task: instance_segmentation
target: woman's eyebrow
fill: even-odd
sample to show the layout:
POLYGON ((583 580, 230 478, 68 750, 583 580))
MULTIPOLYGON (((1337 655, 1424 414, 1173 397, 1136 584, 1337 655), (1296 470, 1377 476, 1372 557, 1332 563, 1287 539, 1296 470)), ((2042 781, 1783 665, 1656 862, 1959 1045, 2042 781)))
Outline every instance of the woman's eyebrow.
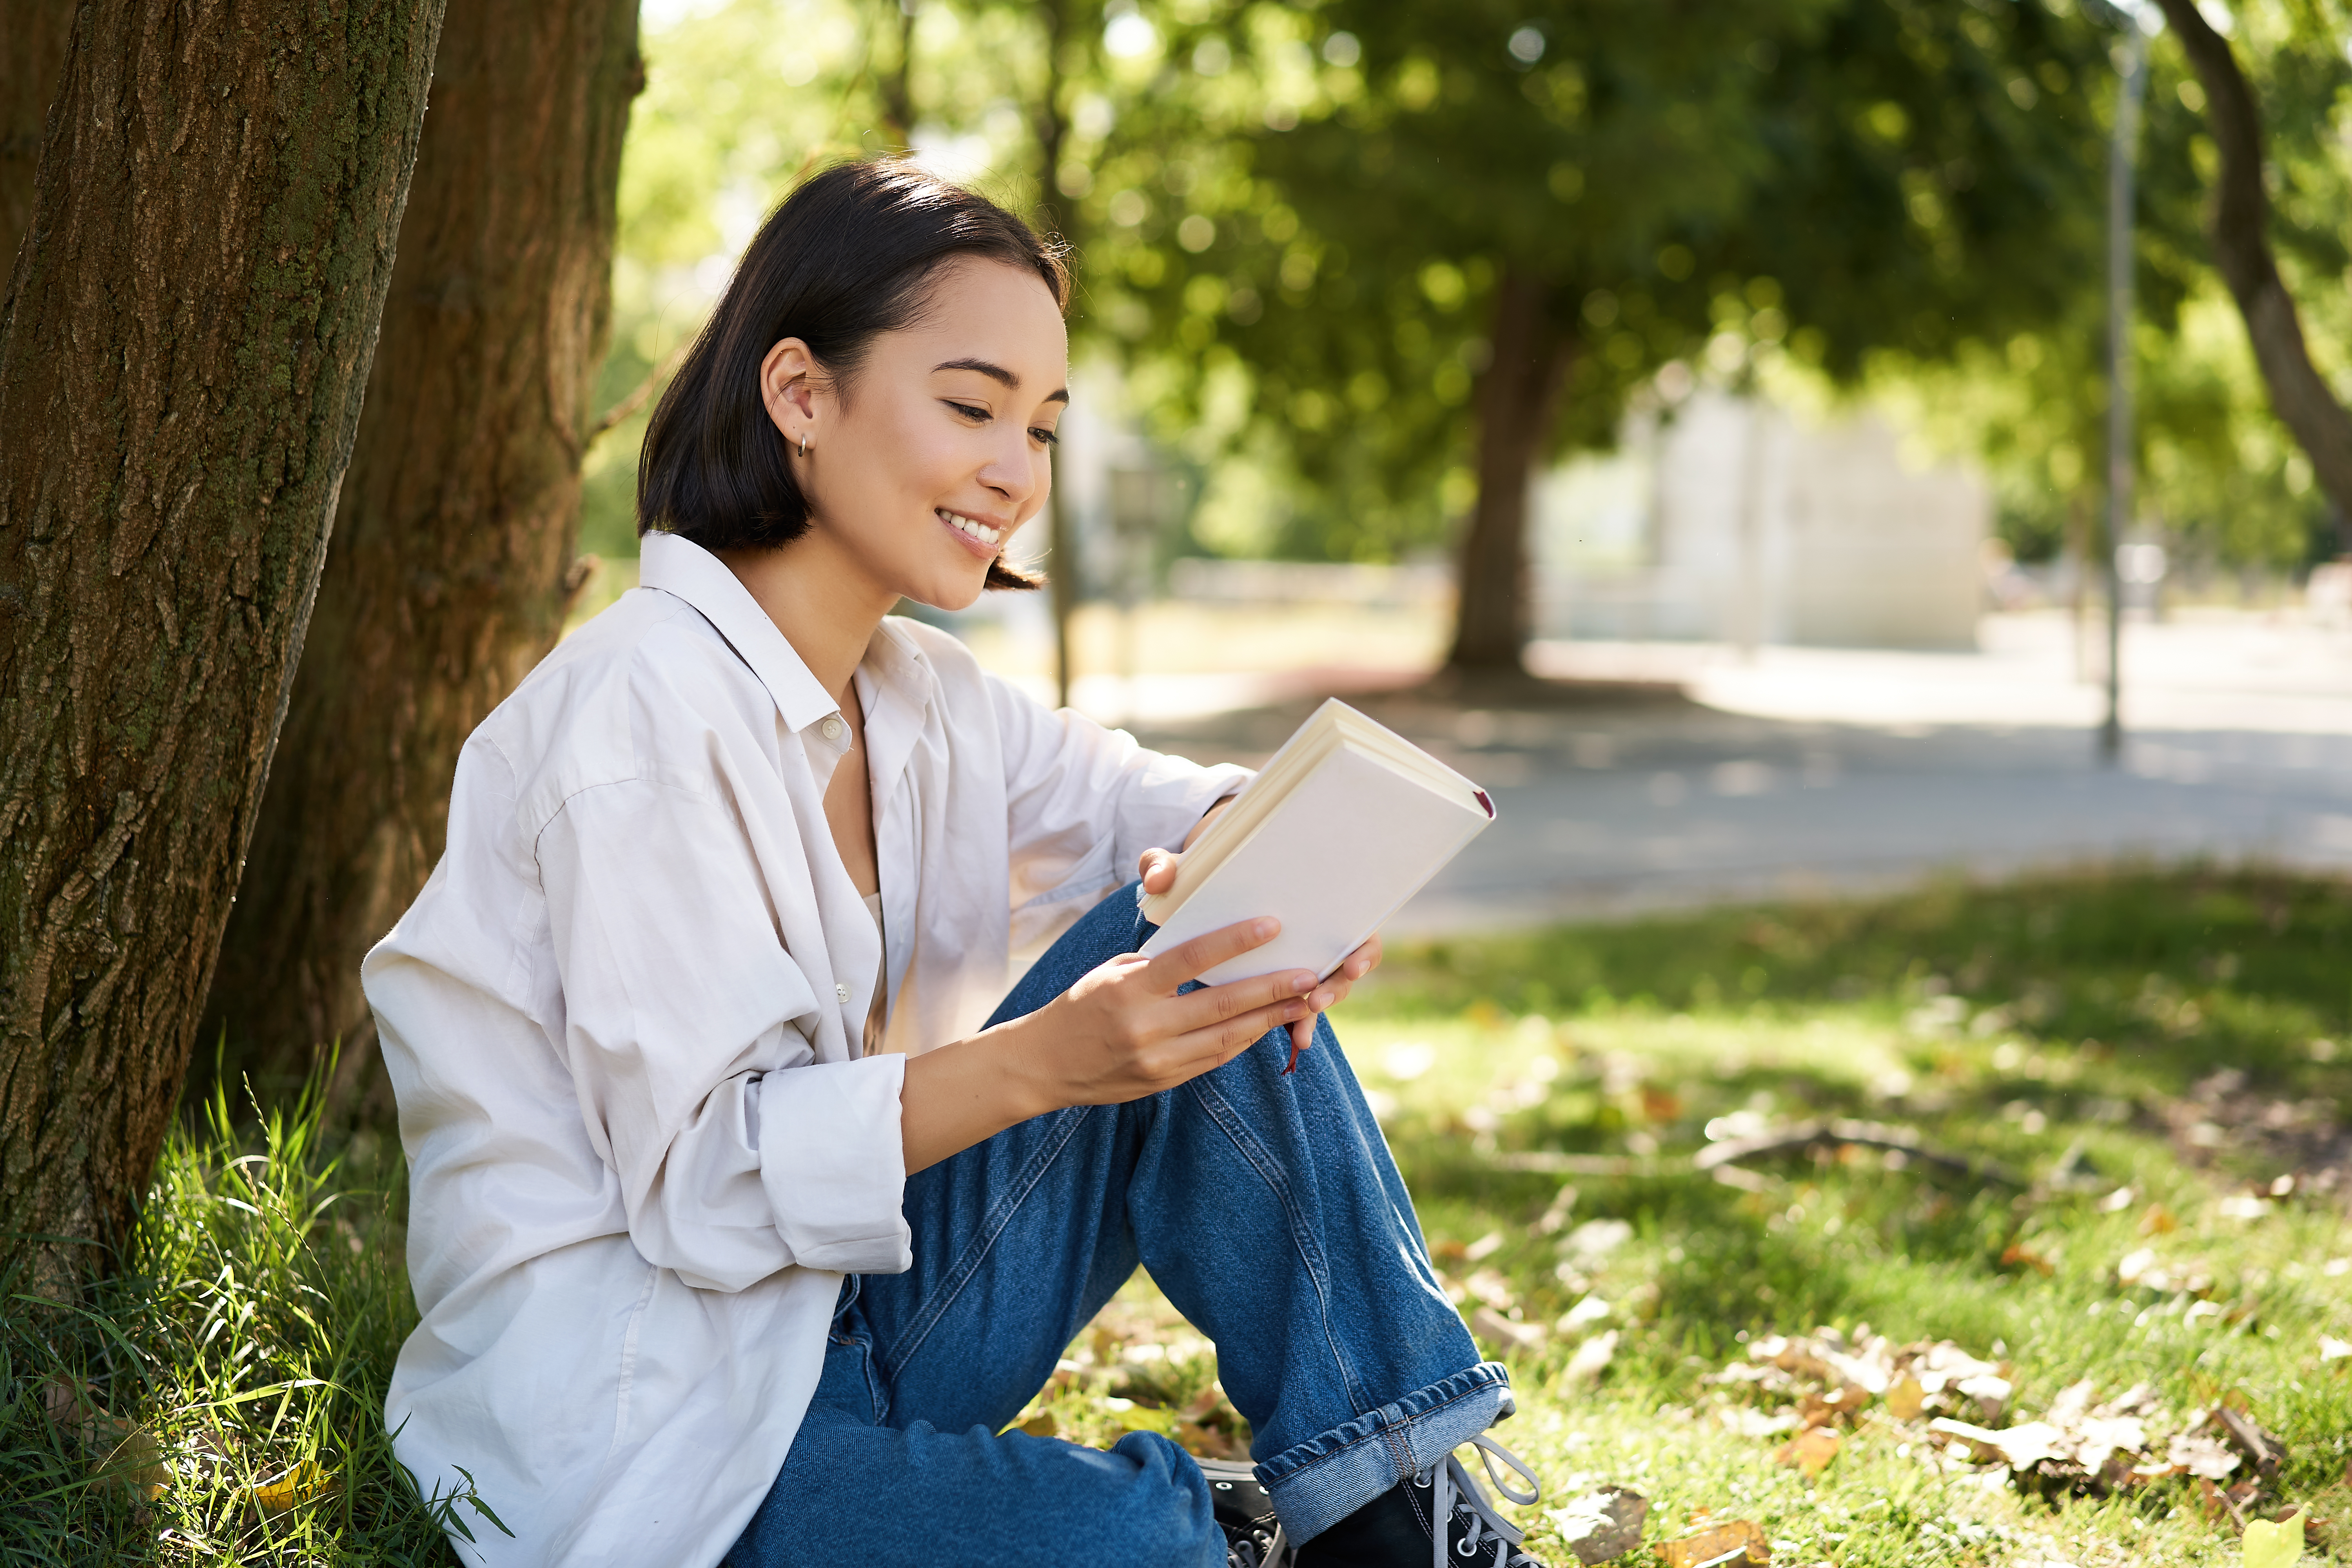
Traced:
MULTIPOLYGON (((934 367, 934 373, 948 371, 968 371, 981 374, 997 381, 1010 390, 1017 390, 1021 384, 1019 376, 1008 368, 978 358, 965 358, 941 363, 934 367)), ((1069 394, 1064 389, 1048 395, 1045 401, 1069 403, 1069 394)))

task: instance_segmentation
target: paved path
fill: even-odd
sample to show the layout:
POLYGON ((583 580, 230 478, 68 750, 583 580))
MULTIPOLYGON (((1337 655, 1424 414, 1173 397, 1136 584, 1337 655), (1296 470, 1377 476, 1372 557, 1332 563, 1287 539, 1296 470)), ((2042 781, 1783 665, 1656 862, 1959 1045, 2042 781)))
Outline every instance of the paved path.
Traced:
MULTIPOLYGON (((2126 656, 2130 733, 2120 766, 2100 764, 2089 732, 2099 698, 2075 680, 2063 622, 2044 617, 1990 625, 1987 652, 1956 657, 1775 649, 1745 665, 1723 649, 1581 646, 1537 650, 1546 672, 1676 681, 1689 693, 1527 709, 1463 710, 1402 693, 1351 698, 1492 789, 1499 820, 1392 923, 1400 932, 1477 929, 1740 899, 1881 889, 1946 870, 1980 876, 2116 859, 2267 861, 2352 873, 2352 632, 2233 618, 2133 627, 2126 656)), ((1150 742, 1198 756, 1260 760, 1313 705, 1297 696, 1266 708, 1132 724, 1150 742)))

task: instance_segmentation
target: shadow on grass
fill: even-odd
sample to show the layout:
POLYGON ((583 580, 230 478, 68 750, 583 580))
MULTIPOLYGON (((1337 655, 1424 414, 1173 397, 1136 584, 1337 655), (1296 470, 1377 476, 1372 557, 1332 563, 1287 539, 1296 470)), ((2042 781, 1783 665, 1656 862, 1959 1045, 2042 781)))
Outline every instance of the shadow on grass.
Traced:
POLYGON ((2341 883, 2258 870, 2192 870, 2047 877, 1988 889, 1954 881, 1890 900, 1747 907, 1610 925, 1400 945, 1366 994, 1372 1011, 1442 1015, 1482 1002, 1512 1013, 1571 1014, 1625 1005, 1672 1011, 1868 1002, 1894 1010, 1934 1005, 1948 995, 1975 1010, 2000 1009, 2000 1025, 2033 1037, 2123 1051, 2177 1093, 2199 1073, 2224 1064, 2287 1082, 2308 1077, 2307 1042, 2352 1029, 2352 889, 2341 883))

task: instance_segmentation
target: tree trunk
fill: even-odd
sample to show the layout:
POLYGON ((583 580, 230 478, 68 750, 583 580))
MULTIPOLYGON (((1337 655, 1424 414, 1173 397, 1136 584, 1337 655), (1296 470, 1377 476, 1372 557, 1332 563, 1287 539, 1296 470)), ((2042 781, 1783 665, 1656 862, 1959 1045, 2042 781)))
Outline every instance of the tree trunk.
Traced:
POLYGON ((2275 412, 2309 457, 2320 487, 2339 517, 2352 516, 2352 418, 2311 361, 2296 311, 2267 242, 2267 201, 2259 106, 2225 39, 2206 20, 2193 0, 2158 0, 2168 23, 2178 36, 2207 97, 2207 120, 2219 153, 2220 168, 2212 221, 2215 261, 2242 313, 2275 412))
POLYGON ((909 148, 916 117, 911 84, 912 51, 918 8, 917 0, 878 0, 887 12, 895 12, 896 54, 891 67, 877 72, 877 95, 881 101, 884 127, 894 152, 909 148))
POLYGON ((0 51, 5 51, 5 69, 0 69, 0 276, 9 270, 31 220, 36 180, 48 109, 55 96, 74 13, 73 0, 0 0, 0 51))
POLYGON ((1507 266, 1496 287, 1488 364, 1481 374, 1474 400, 1477 424, 1477 497, 1460 555, 1456 631, 1446 668, 1465 672, 1517 672, 1530 632, 1527 562, 1527 522, 1531 479, 1556 423, 1561 392, 1577 341, 1558 317, 1556 291, 1538 278, 1507 266))
MULTIPOLYGON (((1063 207, 1056 180, 1069 126, 1061 98, 1066 85, 1065 55, 1094 16, 1090 0, 1042 0, 1039 6, 1045 26, 1045 75, 1034 120, 1039 148, 1039 189, 1034 216, 1039 227, 1075 248, 1076 210, 1063 207)), ((1073 616, 1083 590, 1075 522, 1066 488, 1056 484, 1049 493, 1047 504, 1048 589, 1054 622, 1056 705, 1069 706, 1075 674, 1071 633, 1073 616)))
POLYGON ((86 0, 78 12, 39 166, 34 216, 0 322, 0 1267, 27 1259, 37 1288, 59 1293, 126 1237, 179 1089, 305 630, 375 342, 441 20, 442 0, 86 0))
POLYGON ((634 0, 478 0, 450 12, 373 371, 310 637, 206 1013, 206 1039, 226 1028, 231 1065, 267 1094, 299 1082, 320 1046, 341 1039, 340 1096, 364 1081, 373 1059, 372 1021, 358 983, 361 959, 418 892, 443 848, 452 772, 466 736, 555 643, 572 590, 589 397, 606 345, 619 156, 630 103, 642 83, 634 0))

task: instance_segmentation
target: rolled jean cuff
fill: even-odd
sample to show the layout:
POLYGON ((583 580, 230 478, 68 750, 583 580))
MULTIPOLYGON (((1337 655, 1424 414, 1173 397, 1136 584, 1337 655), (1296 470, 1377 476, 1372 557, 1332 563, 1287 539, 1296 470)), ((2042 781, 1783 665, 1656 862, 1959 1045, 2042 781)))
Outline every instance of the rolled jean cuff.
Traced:
POLYGON ((1482 1363, 1276 1454, 1255 1468, 1257 1478, 1265 1487, 1286 1538, 1295 1544, 1307 1541, 1406 1479, 1443 1460, 1454 1447, 1488 1428, 1511 1409, 1507 1371, 1500 1363, 1482 1363))

